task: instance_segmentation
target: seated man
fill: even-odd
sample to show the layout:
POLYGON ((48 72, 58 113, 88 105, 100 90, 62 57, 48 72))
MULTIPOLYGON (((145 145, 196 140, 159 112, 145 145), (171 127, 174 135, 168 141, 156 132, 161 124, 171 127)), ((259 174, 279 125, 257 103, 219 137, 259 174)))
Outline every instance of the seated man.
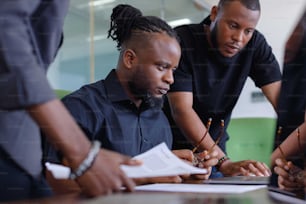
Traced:
MULTIPOLYGON (((129 5, 119 5, 113 9, 111 17, 111 26, 107 35, 117 42, 117 47, 120 52, 117 68, 111 71, 105 79, 92 84, 86 85, 63 99, 64 103, 79 125, 89 138, 91 140, 99 140, 101 143, 101 147, 116 151, 127 155, 134 156, 146 151, 159 144, 164 141, 170 149, 172 145, 172 136, 170 127, 167 119, 162 110, 163 97, 167 92, 173 82, 173 73, 177 67, 180 59, 181 51, 176 34, 168 24, 159 18, 151 16, 143 16, 139 10, 129 5)), ((182 182, 179 176, 165 178, 141 179, 136 181, 136 183, 166 182, 182 182)), ((207 167, 217 164, 216 152, 204 155, 206 162, 200 165, 207 167)), ((178 150, 173 152, 181 158, 191 162, 194 156, 190 150, 178 150)), ((199 176, 203 179, 207 178, 210 174, 199 176)))

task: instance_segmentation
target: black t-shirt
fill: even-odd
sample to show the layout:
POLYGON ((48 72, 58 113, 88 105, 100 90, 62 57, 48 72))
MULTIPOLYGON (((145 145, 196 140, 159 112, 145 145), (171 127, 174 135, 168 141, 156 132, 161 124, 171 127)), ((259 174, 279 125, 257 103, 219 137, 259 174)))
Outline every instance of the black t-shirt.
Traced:
MULTIPOLYGON (((228 125, 232 111, 237 101, 248 76, 251 77, 257 87, 261 87, 270 83, 281 80, 281 75, 279 66, 272 52, 271 48, 267 43, 263 35, 256 30, 251 39, 244 49, 238 54, 230 58, 223 57, 216 49, 211 48, 207 40, 207 37, 204 31, 204 25, 202 24, 195 24, 180 26, 176 30, 181 40, 182 54, 181 60, 178 68, 174 75, 175 81, 170 90, 172 92, 182 91, 187 92, 193 92, 193 107, 204 124, 207 123, 208 117, 213 119, 210 131, 211 136, 215 139, 217 138, 220 130, 220 123, 221 119, 225 119, 225 128, 228 125)), ((191 148, 182 140, 186 141, 177 128, 173 128, 174 140, 174 148, 191 148)), ((226 132, 218 145, 225 151, 225 143, 228 137, 226 132)))

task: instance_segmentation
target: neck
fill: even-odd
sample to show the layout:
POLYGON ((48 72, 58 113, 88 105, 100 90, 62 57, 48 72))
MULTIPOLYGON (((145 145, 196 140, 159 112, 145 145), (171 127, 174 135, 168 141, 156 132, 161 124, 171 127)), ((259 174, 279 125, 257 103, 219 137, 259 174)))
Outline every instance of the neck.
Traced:
POLYGON ((137 99, 131 91, 129 87, 129 83, 128 85, 129 80, 125 73, 123 72, 125 71, 119 68, 117 68, 116 71, 117 76, 119 81, 128 97, 135 105, 138 109, 139 108, 142 102, 142 100, 138 98, 137 99))

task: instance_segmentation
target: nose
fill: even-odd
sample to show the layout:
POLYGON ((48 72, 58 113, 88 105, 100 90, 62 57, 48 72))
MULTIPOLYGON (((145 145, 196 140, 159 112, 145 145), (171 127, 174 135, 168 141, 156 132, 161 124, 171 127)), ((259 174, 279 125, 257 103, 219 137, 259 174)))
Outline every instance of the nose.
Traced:
POLYGON ((237 30, 233 35, 233 37, 232 37, 234 41, 238 42, 242 42, 244 37, 244 32, 241 30, 237 30))
POLYGON ((174 83, 173 70, 171 69, 167 69, 167 70, 164 75, 163 79, 165 79, 163 80, 167 82, 166 83, 171 85, 172 84, 174 83))

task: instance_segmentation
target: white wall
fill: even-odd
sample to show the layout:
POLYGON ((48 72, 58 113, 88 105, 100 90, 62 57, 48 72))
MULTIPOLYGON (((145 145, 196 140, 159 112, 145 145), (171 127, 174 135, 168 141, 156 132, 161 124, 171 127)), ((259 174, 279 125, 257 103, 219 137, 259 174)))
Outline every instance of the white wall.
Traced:
MULTIPOLYGON (((283 57, 284 45, 288 36, 291 32, 294 27, 296 22, 300 16, 306 5, 306 0, 261 0, 261 4, 262 12, 260 21, 257 27, 258 30, 262 32, 265 36, 268 42, 271 46, 275 55, 279 62, 282 68, 283 57)), ((251 93, 260 91, 260 89, 256 88, 253 82, 249 79, 238 102, 235 109, 234 109, 232 117, 275 117, 275 113, 271 105, 267 101, 261 102, 251 102, 251 93)))

